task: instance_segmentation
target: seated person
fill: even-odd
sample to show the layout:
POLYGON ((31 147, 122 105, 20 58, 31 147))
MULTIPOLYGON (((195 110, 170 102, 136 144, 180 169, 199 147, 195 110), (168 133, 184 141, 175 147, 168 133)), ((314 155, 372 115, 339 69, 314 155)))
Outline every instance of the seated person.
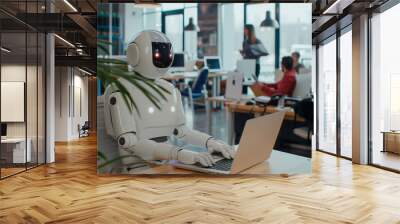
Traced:
POLYGON ((291 55, 293 62, 293 66, 297 73, 298 75, 300 71, 300 70, 305 68, 305 66, 299 62, 300 58, 300 53, 298 52, 293 52, 291 55))
POLYGON ((281 67, 282 67, 283 77, 280 81, 274 84, 259 83, 259 82, 256 83, 251 86, 251 88, 255 95, 258 96, 264 95, 268 96, 281 95, 292 96, 294 90, 296 85, 296 72, 294 68, 293 67, 293 61, 291 57, 287 56, 282 58, 281 67))

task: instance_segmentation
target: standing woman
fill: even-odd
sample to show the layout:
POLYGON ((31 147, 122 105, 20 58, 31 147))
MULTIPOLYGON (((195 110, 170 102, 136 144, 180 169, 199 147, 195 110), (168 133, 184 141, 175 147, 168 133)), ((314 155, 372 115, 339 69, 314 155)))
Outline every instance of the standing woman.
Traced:
POLYGON ((269 54, 260 40, 256 38, 254 25, 250 24, 246 24, 244 27, 244 40, 242 45, 242 49, 240 52, 242 55, 244 59, 255 59, 256 61, 256 76, 258 79, 258 77, 260 73, 260 57, 265 56, 269 54))

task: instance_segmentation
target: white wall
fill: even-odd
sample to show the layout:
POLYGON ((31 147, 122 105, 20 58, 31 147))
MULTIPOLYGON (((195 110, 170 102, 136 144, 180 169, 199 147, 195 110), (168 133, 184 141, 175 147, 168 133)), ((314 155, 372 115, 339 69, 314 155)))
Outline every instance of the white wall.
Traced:
POLYGON ((55 141, 67 141, 79 138, 78 125, 83 125, 85 121, 88 121, 88 78, 75 68, 69 67, 56 67, 56 80, 55 87, 56 85, 55 98, 55 124, 56 128, 55 135, 55 141), (79 105, 81 105, 82 112, 80 114, 79 105), (79 103, 79 94, 81 95, 79 103))

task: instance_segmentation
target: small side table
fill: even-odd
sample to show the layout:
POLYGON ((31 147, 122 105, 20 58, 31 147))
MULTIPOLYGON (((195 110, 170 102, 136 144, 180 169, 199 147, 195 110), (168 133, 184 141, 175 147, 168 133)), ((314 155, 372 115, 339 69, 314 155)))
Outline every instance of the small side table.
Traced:
POLYGON ((383 148, 382 152, 389 152, 393 153, 400 154, 400 131, 384 131, 380 132, 383 134, 383 148))

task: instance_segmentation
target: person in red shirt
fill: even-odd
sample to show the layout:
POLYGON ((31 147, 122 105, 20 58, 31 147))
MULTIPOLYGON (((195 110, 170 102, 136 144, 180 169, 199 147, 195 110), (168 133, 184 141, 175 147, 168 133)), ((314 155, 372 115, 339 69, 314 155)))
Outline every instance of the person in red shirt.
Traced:
POLYGON ((296 85, 296 72, 293 66, 293 61, 291 57, 283 57, 281 63, 282 71, 284 74, 283 78, 278 82, 274 84, 258 83, 260 82, 254 83, 251 87, 256 96, 264 95, 269 96, 279 95, 292 96, 294 90, 296 85))

